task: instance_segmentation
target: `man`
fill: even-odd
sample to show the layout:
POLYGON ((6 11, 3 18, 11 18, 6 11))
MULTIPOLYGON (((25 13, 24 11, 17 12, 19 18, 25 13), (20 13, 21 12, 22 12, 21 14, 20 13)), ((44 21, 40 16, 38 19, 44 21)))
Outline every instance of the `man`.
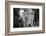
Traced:
POLYGON ((26 8, 21 8, 19 12, 20 16, 20 20, 22 17, 23 22, 23 26, 26 27, 30 26, 28 25, 33 26, 34 15, 34 11, 33 10, 29 8, 30 9, 26 8))

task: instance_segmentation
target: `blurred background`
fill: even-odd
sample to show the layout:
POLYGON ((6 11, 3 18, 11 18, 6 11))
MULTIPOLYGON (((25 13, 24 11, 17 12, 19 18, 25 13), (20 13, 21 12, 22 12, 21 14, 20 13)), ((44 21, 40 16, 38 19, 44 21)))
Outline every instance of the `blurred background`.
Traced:
MULTIPOLYGON (((5 36, 5 0, 0 0, 0 36, 5 36)), ((14 1, 19 1, 30 2, 41 3, 45 3, 45 19, 46 17, 46 0, 16 0, 14 1)), ((46 22, 45 23, 45 33, 37 34, 32 34, 20 35, 10 35, 13 36, 46 36, 46 22)), ((46 21, 46 19, 44 20, 46 21)))

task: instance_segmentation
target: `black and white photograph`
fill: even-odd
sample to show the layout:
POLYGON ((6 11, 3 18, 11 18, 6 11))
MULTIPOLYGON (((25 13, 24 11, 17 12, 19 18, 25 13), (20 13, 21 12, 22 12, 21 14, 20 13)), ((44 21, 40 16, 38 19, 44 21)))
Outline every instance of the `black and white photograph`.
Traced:
POLYGON ((13 35, 20 35, 31 34, 44 33, 45 31, 45 3, 40 3, 36 2, 38 3, 31 2, 27 2, 23 1, 25 2, 17 1, 9 1, 7 2, 6 0, 6 8, 5 11, 6 9, 5 15, 6 16, 5 19, 6 24, 5 22, 6 26, 6 35, 12 36, 13 35))
POLYGON ((42 6, 38 6, 26 5, 11 5, 10 10, 11 14, 10 12, 10 26, 11 30, 10 28, 11 32, 20 31, 30 31, 41 30, 42 28, 42 6))
POLYGON ((45 3, 40 3, 28 2, 21 2, 17 1, 19 2, 15 1, 10 1, 6 2, 6 9, 4 10, 6 10, 5 14, 6 18, 5 16, 6 28, 6 35, 11 35, 9 36, 16 35, 20 35, 31 34, 44 33, 45 31, 45 3))
POLYGON ((39 9, 35 8, 37 9, 31 8, 13 8, 13 28, 18 28, 31 27, 39 27, 39 9))

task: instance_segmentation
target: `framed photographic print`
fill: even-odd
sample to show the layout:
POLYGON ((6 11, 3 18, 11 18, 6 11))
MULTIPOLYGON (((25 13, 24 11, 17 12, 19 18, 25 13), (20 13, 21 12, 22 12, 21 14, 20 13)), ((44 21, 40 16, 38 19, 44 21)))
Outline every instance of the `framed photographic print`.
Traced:
POLYGON ((6 4, 5 9, 6 7, 5 17, 6 21, 5 19, 6 26, 5 30, 6 29, 5 33, 6 31, 6 35, 11 35, 12 33, 12 35, 25 34, 30 34, 43 33, 45 32, 45 3, 35 3, 27 2, 23 2, 11 1, 6 1, 5 4, 6 4))

